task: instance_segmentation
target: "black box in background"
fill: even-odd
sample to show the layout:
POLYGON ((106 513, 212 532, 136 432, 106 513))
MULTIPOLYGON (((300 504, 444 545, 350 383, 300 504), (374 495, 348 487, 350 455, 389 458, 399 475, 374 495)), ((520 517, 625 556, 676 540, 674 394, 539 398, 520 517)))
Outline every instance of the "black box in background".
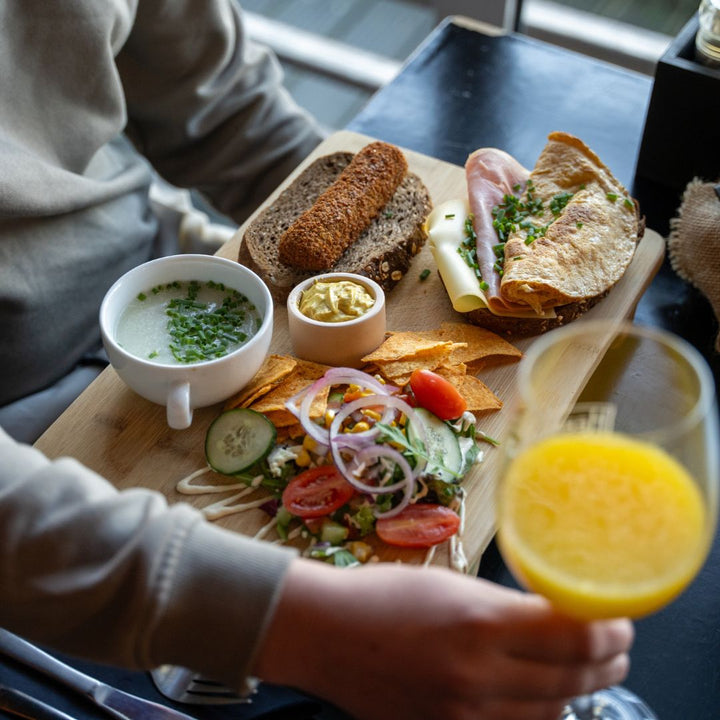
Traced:
POLYGON ((716 181, 720 176, 720 69, 708 67, 695 60, 695 37, 698 27, 697 13, 684 27, 658 62, 636 169, 636 181, 647 181, 680 193, 695 176, 708 181, 716 181))

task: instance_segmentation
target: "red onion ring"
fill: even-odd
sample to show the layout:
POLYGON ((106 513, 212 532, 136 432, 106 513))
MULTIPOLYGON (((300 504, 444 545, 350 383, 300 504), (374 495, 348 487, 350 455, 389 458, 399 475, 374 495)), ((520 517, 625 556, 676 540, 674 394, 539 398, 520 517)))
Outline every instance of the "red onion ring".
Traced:
POLYGON ((288 400, 284 406, 298 418, 304 429, 319 444, 330 448, 334 464, 347 481, 362 493, 373 495, 392 493, 402 490, 403 496, 399 504, 385 513, 376 513, 376 517, 390 517, 402 511, 410 502, 414 491, 416 479, 426 466, 427 461, 419 456, 414 470, 400 452, 388 445, 377 444, 375 440, 382 430, 376 424, 368 430, 352 433, 341 433, 342 424, 350 414, 367 407, 384 406, 381 422, 387 424, 393 421, 397 412, 403 413, 409 422, 413 424, 423 444, 427 446, 424 424, 409 404, 395 395, 397 387, 385 385, 366 373, 350 368, 332 368, 310 386, 288 400), (311 406, 318 394, 327 387, 335 385, 352 385, 371 390, 374 394, 362 396, 344 405, 335 415, 329 428, 324 428, 313 421, 309 416, 311 406), (403 474, 403 479, 385 487, 366 484, 354 474, 369 460, 376 461, 385 457, 399 467, 403 474), (352 453, 352 458, 347 464, 342 455, 343 451, 352 453))
POLYGON ((354 433, 339 433, 342 422, 350 415, 356 411, 366 407, 382 405, 386 407, 381 422, 387 423, 392 421, 396 409, 401 409, 397 403, 405 405, 412 410, 409 405, 400 399, 389 395, 367 395, 356 399, 343 406, 335 415, 329 429, 329 436, 331 445, 339 436, 349 436, 370 442, 380 433, 380 429, 376 425, 367 430, 354 433))
POLYGON ((335 385, 355 385, 372 390, 379 396, 385 396, 398 390, 393 386, 387 386, 363 371, 341 367, 330 369, 310 386, 286 401, 285 406, 291 413, 297 417, 306 432, 315 440, 324 445, 328 445, 328 430, 321 427, 309 418, 309 411, 316 396, 327 387, 335 385))

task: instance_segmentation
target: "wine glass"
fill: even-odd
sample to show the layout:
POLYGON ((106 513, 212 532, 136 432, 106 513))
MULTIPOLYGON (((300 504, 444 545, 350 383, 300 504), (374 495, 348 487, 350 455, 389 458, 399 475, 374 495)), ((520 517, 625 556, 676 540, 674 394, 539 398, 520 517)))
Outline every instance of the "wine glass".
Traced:
MULTIPOLYGON (((580 619, 645 616, 665 606, 691 582, 705 560, 714 533, 717 511, 718 469, 718 420, 714 380, 704 360, 694 348, 671 333, 618 321, 583 319, 537 339, 519 364, 517 396, 505 445, 504 467, 498 491, 498 543, 506 563, 521 584, 549 599, 559 611, 580 619)), ((618 686, 572 701, 561 717, 578 719, 651 720, 656 717, 640 698, 618 686)))

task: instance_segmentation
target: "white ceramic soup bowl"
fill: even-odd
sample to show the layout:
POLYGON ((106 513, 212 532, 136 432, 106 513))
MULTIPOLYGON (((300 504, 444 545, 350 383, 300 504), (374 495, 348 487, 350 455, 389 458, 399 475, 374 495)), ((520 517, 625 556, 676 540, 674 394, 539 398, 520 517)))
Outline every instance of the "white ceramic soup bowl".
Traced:
POLYGON ((334 366, 359 367, 362 363, 361 358, 376 349, 384 340, 386 329, 386 309, 384 292, 378 284, 369 278, 351 273, 332 272, 315 276, 300 283, 293 288, 287 299, 288 321, 289 332, 294 353, 303 359, 334 366), (313 319, 303 314, 299 308, 303 293, 313 286, 316 282, 338 282, 349 281, 363 287, 374 300, 373 305, 363 314, 353 319, 339 322, 326 322, 313 319))
POLYGON ((236 262, 215 256, 187 254, 170 256, 150 261, 131 270, 118 279, 106 294, 100 309, 100 326, 104 345, 111 364, 123 381, 138 394, 152 402, 166 406, 168 426, 177 429, 190 427, 194 408, 209 406, 229 398, 247 384, 263 363, 271 342, 273 326, 273 303, 268 288, 256 274, 236 262), (240 347, 219 358, 184 364, 158 363, 130 353, 118 343, 117 334, 120 318, 127 307, 139 294, 148 292, 151 288, 176 281, 192 281, 221 283, 245 295, 256 308, 262 320, 259 329, 240 347))

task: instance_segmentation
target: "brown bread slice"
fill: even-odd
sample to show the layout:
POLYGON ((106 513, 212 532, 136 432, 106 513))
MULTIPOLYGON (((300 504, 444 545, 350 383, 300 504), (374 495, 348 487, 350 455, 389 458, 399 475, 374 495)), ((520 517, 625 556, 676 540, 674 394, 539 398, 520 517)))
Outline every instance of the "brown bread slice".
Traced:
POLYGON ((485 309, 474 310, 463 314, 470 323, 484 328, 511 339, 538 335, 571 322, 578 317, 586 312, 607 295, 608 290, 600 295, 579 301, 556 307, 556 318, 518 318, 498 316, 485 309))
MULTIPOLYGON (((387 291, 391 290, 409 269, 412 259, 421 249, 427 238, 424 222, 432 207, 428 190, 416 175, 408 173, 393 197, 354 244, 345 250, 335 265, 329 271, 352 272, 371 278, 387 291)), ((288 188, 249 225, 242 238, 238 261, 258 274, 266 282, 276 302, 284 302, 291 289, 300 281, 318 273, 312 270, 306 271, 282 263, 279 259, 279 241, 283 234, 296 218, 312 206, 315 201, 337 178, 353 157, 351 153, 339 152, 319 158, 305 169, 288 188)))

